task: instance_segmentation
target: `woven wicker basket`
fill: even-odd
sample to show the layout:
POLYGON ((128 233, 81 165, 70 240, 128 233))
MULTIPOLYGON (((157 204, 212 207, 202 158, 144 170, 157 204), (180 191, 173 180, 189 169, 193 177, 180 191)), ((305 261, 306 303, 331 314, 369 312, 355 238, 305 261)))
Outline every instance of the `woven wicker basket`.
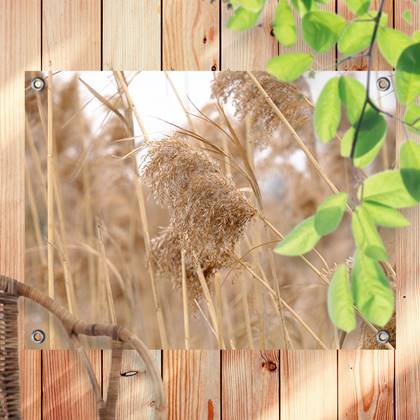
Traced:
POLYGON ((122 344, 135 349, 143 360, 153 380, 155 396, 155 405, 157 417, 165 417, 165 401, 162 380, 149 351, 141 340, 125 328, 116 325, 96 324, 89 324, 79 320, 62 306, 46 295, 33 288, 14 279, 0 275, 0 418, 9 419, 20 419, 19 374, 18 312, 18 298, 23 297, 30 299, 39 304, 55 315, 62 323, 73 345, 80 355, 82 361, 85 366, 96 398, 99 419, 114 419, 118 392, 122 351, 122 344), (112 338, 117 348, 113 349, 108 395, 106 402, 102 399, 100 387, 97 381, 90 362, 79 340, 79 335, 94 336, 106 336, 112 338))

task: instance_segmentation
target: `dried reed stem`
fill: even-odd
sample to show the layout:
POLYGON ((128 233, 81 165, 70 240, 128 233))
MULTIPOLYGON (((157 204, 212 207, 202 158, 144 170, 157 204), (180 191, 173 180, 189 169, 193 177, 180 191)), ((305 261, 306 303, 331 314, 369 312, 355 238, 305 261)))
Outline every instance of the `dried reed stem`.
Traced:
POLYGON ((217 341, 218 339, 218 338, 217 334, 212 325, 212 324, 206 316, 197 299, 194 299, 194 301, 196 305, 204 320, 209 327, 210 330, 216 339, 217 341))
MULTIPOLYGON (((94 247, 94 230, 93 226, 94 224, 92 210, 91 190, 90 175, 89 166, 85 164, 82 171, 83 183, 84 200, 85 216, 85 226, 87 238, 87 243, 90 247, 94 247)), ((95 295, 95 286, 96 282, 95 263, 93 255, 90 252, 88 255, 88 280, 91 300, 95 295)), ((96 305, 92 305, 91 312, 93 319, 95 318, 96 314, 96 305)))
MULTIPOLYGON (((277 311, 280 318, 281 326, 281 331, 283 343, 286 343, 286 348, 294 348, 286 323, 283 311, 281 307, 279 309, 278 305, 274 305, 277 311)), ((274 258, 273 252, 269 252, 269 262, 271 273, 272 274, 278 299, 281 297, 279 282, 277 277, 277 273, 274 258)), ((264 227, 264 231, 268 239, 268 228, 266 224, 264 227)))
POLYGON ((188 296, 186 279, 185 256, 185 251, 181 249, 181 256, 182 278, 182 287, 183 307, 184 325, 185 345, 185 349, 189 350, 190 346, 190 334, 189 319, 188 300, 188 296))
MULTIPOLYGON (((263 301, 261 288, 259 284, 253 282, 253 285, 255 293, 255 309, 257 314, 260 333, 259 336, 259 348, 262 349, 266 348, 265 341, 265 320, 263 314, 264 311, 263 306, 263 301)), ((254 153, 254 144, 251 137, 250 131, 252 122, 248 114, 245 118, 245 147, 247 154, 247 159, 249 162, 251 171, 255 174, 254 153)), ((250 237, 251 235, 250 243, 261 243, 260 235, 256 225, 250 227, 250 237)), ((263 278, 268 285, 268 280, 265 275, 264 271, 257 256, 254 253, 252 257, 255 265, 258 268, 263 278)), ((257 199, 254 195, 254 206, 258 205, 257 199)))
MULTIPOLYGON (((34 165, 36 173, 36 176, 41 184, 41 191, 44 202, 47 209, 47 190, 45 178, 40 157, 37 149, 35 145, 34 140, 27 115, 25 115, 25 131, 31 155, 34 165)), ((48 137, 46 135, 45 139, 48 137)))
POLYGON ((216 313, 221 336, 225 339, 225 335, 223 321, 223 304, 222 300, 221 281, 221 277, 219 272, 216 272, 214 276, 214 281, 215 299, 216 313))
POLYGON ((29 201, 30 208, 33 221, 34 232, 37 245, 38 245, 41 263, 45 268, 47 265, 47 260, 45 256, 41 231, 39 214, 35 199, 32 184, 28 172, 27 167, 25 170, 25 178, 26 190, 29 201))
POLYGON ((130 94, 124 77, 121 71, 116 71, 115 73, 117 76, 119 80, 121 86, 125 94, 128 103, 130 108, 133 113, 146 141, 150 141, 150 138, 145 127, 142 119, 136 107, 135 106, 130 94))
MULTIPOLYGON (((276 296, 276 294, 273 288, 264 280, 258 276, 254 278, 259 281, 273 296, 276 296)), ((234 257, 239 264, 246 268, 248 268, 246 264, 242 261, 242 259, 238 257, 234 257)))
MULTIPOLYGON (((48 76, 47 97, 48 111, 47 156, 47 215, 48 219, 47 228, 47 234, 48 240, 47 249, 48 271, 48 294, 53 300, 55 296, 54 271, 54 232, 55 228, 54 219, 54 149, 53 126, 53 98, 52 73, 49 69, 48 76)), ((50 346, 54 348, 55 344, 54 317, 50 313, 49 321, 50 346)))
MULTIPOLYGON (((294 311, 292 307, 287 304, 288 303, 284 301, 284 299, 279 296, 278 295, 279 302, 283 305, 290 311, 293 316, 303 327, 316 341, 323 349, 329 349, 326 345, 316 334, 302 318, 294 311)), ((262 283, 265 281, 252 270, 252 269, 242 262, 240 262, 241 264, 254 278, 262 283)))
POLYGON ((56 168, 54 168, 54 195, 58 219, 58 224, 60 235, 57 235, 56 241, 59 248, 61 249, 60 256, 64 270, 66 295, 69 309, 71 313, 77 315, 77 311, 75 291, 73 279, 71 271, 69 267, 69 260, 68 253, 66 248, 67 244, 67 239, 65 227, 65 220, 58 180, 56 168))
POLYGON ((217 319, 216 311, 213 303, 211 295, 209 290, 201 267, 199 263, 197 263, 196 272, 202 288, 204 297, 207 305, 210 316, 216 335, 219 347, 219 348, 224 349, 225 345, 223 337, 221 337, 217 319))
POLYGON ((305 154, 308 159, 318 173, 326 183, 333 193, 338 193, 339 191, 332 181, 329 178, 313 155, 309 149, 286 118, 268 94, 261 85, 254 75, 250 71, 246 71, 248 75, 254 83, 274 112, 288 129, 299 146, 305 154))
POLYGON ((193 121, 189 112, 183 102, 176 88, 167 71, 164 71, 164 74, 169 83, 174 94, 176 98, 184 112, 189 124, 190 130, 196 131, 195 128, 193 121))
POLYGON ((243 310, 245 327, 249 348, 253 350, 254 348, 253 338, 252 334, 250 316, 248 301, 247 296, 247 291, 245 287, 245 286, 241 280, 239 280, 240 285, 240 289, 241 301, 243 310))
MULTIPOLYGON (((160 337, 162 348, 168 348, 167 334, 164 319, 156 286, 153 270, 151 264, 148 264, 148 271, 151 283, 152 292, 155 306, 160 337)), ((140 179, 136 187, 136 191, 140 212, 140 216, 143 229, 144 242, 147 255, 150 256, 151 248, 150 236, 148 228, 148 221, 143 191, 140 179)), ((148 141, 149 137, 142 120, 132 100, 126 83, 121 71, 116 71, 115 74, 125 94, 128 103, 131 110, 134 115, 146 141, 148 141)), ((132 137, 135 133, 131 133, 132 137)))
POLYGON ((109 314, 110 316, 110 320, 112 324, 116 324, 117 322, 114 302, 112 292, 109 273, 108 268, 106 261, 106 252, 103 237, 103 231, 101 223, 98 220, 97 225, 97 232, 98 246, 100 254, 100 259, 104 277, 105 289, 108 307, 109 314))

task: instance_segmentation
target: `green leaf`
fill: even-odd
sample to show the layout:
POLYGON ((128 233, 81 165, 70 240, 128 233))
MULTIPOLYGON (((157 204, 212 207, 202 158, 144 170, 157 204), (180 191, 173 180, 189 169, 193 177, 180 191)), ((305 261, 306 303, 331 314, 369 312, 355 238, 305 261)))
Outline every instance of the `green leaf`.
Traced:
POLYGON ((366 167, 373 161, 379 152, 384 142, 387 130, 387 125, 384 117, 371 107, 368 106, 364 114, 358 135, 354 156, 354 165, 357 167, 366 167))
POLYGON ((341 118, 341 106, 339 94, 339 77, 334 77, 327 82, 322 91, 316 103, 314 114, 314 123, 316 132, 320 140, 324 143, 330 142, 336 134, 341 118))
POLYGON ((255 13, 260 12, 263 8, 266 0, 238 0, 239 6, 240 6, 247 10, 255 13))
POLYGON ((366 209, 362 206, 358 206, 355 210, 352 217, 352 230, 356 245, 359 250, 371 258, 380 261, 387 261, 388 258, 386 250, 382 240, 375 226, 366 209))
POLYGON ((277 40, 282 44, 286 46, 290 46, 295 44, 297 39, 296 30, 295 19, 293 15, 292 11, 287 0, 280 0, 276 9, 275 18, 273 24, 273 32, 277 40))
POLYGON ((339 92, 340 98, 344 106, 346 107, 347 117, 351 124, 354 125, 358 122, 362 109, 365 97, 365 89, 363 85, 358 81, 352 77, 348 76, 341 76, 339 83, 339 92))
POLYGON ((335 231, 341 222, 345 211, 348 195, 342 192, 342 193, 333 194, 323 201, 318 208, 315 217, 315 229, 319 235, 324 236, 329 234, 335 231))
POLYGON ((374 28, 374 22, 368 21, 364 19, 360 21, 354 21, 350 23, 344 28, 338 41, 338 51, 342 54, 346 56, 351 56, 356 54, 364 50, 369 47, 371 40, 374 28))
POLYGON ((413 141, 409 140, 401 144, 400 153, 400 170, 403 181, 406 188, 409 193, 416 201, 420 202, 420 145, 413 141))
POLYGON ((249 29, 253 27, 257 24, 260 14, 260 12, 252 12, 242 7, 239 7, 232 16, 228 19, 227 26, 230 29, 237 31, 243 31, 249 29))
POLYGON ((352 145, 355 133, 355 129, 354 127, 350 127, 346 132, 342 138, 341 141, 340 148, 340 152, 343 157, 350 157, 352 145))
POLYGON ((349 279, 349 274, 346 266, 343 264, 338 266, 333 276, 329 286, 327 304, 329 316, 332 322, 339 328, 344 331, 349 332, 355 329, 356 325, 356 320, 351 289, 349 279))
POLYGON ((412 102, 420 93, 420 43, 416 43, 404 49, 399 58, 396 66, 395 79, 397 95, 401 103, 406 104, 412 102))
POLYGON ((410 222, 397 210, 393 208, 377 203, 368 201, 363 201, 363 207, 365 208, 373 222, 378 225, 390 228, 396 228, 409 226, 410 222))
MULTIPOLYGON (((384 142, 387 129, 387 125, 384 117, 369 105, 366 108, 364 115, 358 134, 354 157, 354 165, 357 167, 366 167, 373 161, 379 152, 384 142)), ((341 101, 346 108, 347 118, 355 129, 357 127, 363 107, 365 96, 365 88, 361 83, 352 77, 346 76, 341 76, 339 83, 339 93, 341 101)), ((350 128, 346 133, 342 141, 341 148, 341 152, 343 156, 350 156, 352 144, 356 130, 350 128)))
POLYGON ((297 11, 298 11, 299 15, 302 17, 308 12, 312 10, 314 6, 314 2, 311 0, 292 0, 292 3, 297 11))
POLYGON ((407 9, 408 10, 403 11, 402 16, 405 22, 409 25, 411 25, 412 21, 412 15, 411 11, 407 9))
POLYGON ((394 310, 394 296, 387 279, 379 264, 373 260, 359 252, 357 252, 354 259, 352 274, 352 286, 353 298, 356 306, 364 318, 374 324, 381 327, 385 326, 392 317, 394 310))
POLYGON ((313 58, 310 54, 306 53, 287 53, 273 58, 268 62, 267 67, 267 72, 276 77, 280 80, 287 82, 293 81, 299 78, 305 71, 309 70, 313 62, 313 58))
POLYGON ((404 117, 404 121, 407 125, 408 130, 415 132, 416 132, 420 131, 420 106, 419 106, 414 102, 407 104, 405 111, 404 117))
POLYGON ((358 16, 362 15, 368 12, 370 6, 371 0, 345 0, 347 6, 352 12, 358 16))
POLYGON ((391 28, 384 28, 380 27, 378 31, 377 38, 379 49, 382 55, 388 62, 392 67, 396 67, 398 58, 399 58, 403 50, 413 43, 412 39, 406 35, 399 31, 391 28))
POLYGON ((417 31, 412 34, 412 38, 415 43, 420 42, 420 31, 417 31))
POLYGON ((406 208, 415 206, 418 202, 408 193, 399 170, 387 170, 369 177, 364 182, 358 193, 359 199, 372 201, 394 208, 406 208))
POLYGON ((304 39, 309 46, 318 52, 326 52, 336 43, 340 34, 346 23, 345 19, 334 13, 322 11, 312 11, 305 14, 302 23, 303 33, 304 39))
POLYGON ((305 254, 314 248, 320 238, 320 237, 315 228, 314 221, 315 217, 311 216, 300 223, 275 247, 274 252, 287 256, 299 256, 305 254))

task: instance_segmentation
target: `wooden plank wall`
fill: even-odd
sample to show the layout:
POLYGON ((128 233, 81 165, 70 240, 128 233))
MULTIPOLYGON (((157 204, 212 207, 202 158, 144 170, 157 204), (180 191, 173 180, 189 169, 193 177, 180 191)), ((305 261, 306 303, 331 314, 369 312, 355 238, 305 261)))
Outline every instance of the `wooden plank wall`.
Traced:
MULTIPOLYGON (((263 69, 267 59, 278 51, 269 22, 241 35, 232 33, 223 27, 229 14, 226 3, 221 0, 1 0, 0 5, 0 164, 0 271, 23 281, 24 247, 24 93, 23 88, 24 70, 57 69, 97 70, 106 69, 165 69, 188 70, 233 69, 263 69)), ((397 316, 398 334, 397 351, 304 351, 258 352, 244 351, 156 351, 155 356, 162 367, 162 375, 169 398, 169 419, 236 419, 274 419, 280 417, 290 419, 366 419, 420 419, 420 337, 417 317, 420 307, 420 212, 415 210, 408 213, 414 227, 397 236, 398 267, 397 316)), ((77 354, 67 351, 29 351, 21 351, 22 406, 25 419, 94 418, 94 400, 77 354)), ((124 352, 123 369, 140 371, 139 375, 121 380, 117 411, 119 419, 153 418, 153 401, 139 360, 130 352, 124 352)), ((409 32, 419 27, 420 4, 407 0, 386 0, 391 21, 398 28, 409 32), (411 8, 414 20, 411 28, 401 19, 402 11, 411 8)), ((110 356, 105 351, 97 350, 88 353, 105 393, 110 356)), ((319 62, 318 70, 336 69, 336 58, 330 54, 319 62)), ((346 68, 364 69, 366 62, 347 62, 346 68)), ((272 14, 277 1, 268 0, 267 20, 272 14)), ((328 6, 342 11, 342 0, 328 6)), ((377 69, 382 69, 383 63, 379 56, 375 60, 377 69)))

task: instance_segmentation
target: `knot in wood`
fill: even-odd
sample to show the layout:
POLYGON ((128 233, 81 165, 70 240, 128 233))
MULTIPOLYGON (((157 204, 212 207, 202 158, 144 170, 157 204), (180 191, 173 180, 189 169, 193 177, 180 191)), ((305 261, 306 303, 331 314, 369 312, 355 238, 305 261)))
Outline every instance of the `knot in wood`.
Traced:
POLYGON ((269 360, 269 361, 264 362, 262 363, 262 367, 266 369, 271 372, 276 370, 277 368, 277 364, 274 362, 269 360))

